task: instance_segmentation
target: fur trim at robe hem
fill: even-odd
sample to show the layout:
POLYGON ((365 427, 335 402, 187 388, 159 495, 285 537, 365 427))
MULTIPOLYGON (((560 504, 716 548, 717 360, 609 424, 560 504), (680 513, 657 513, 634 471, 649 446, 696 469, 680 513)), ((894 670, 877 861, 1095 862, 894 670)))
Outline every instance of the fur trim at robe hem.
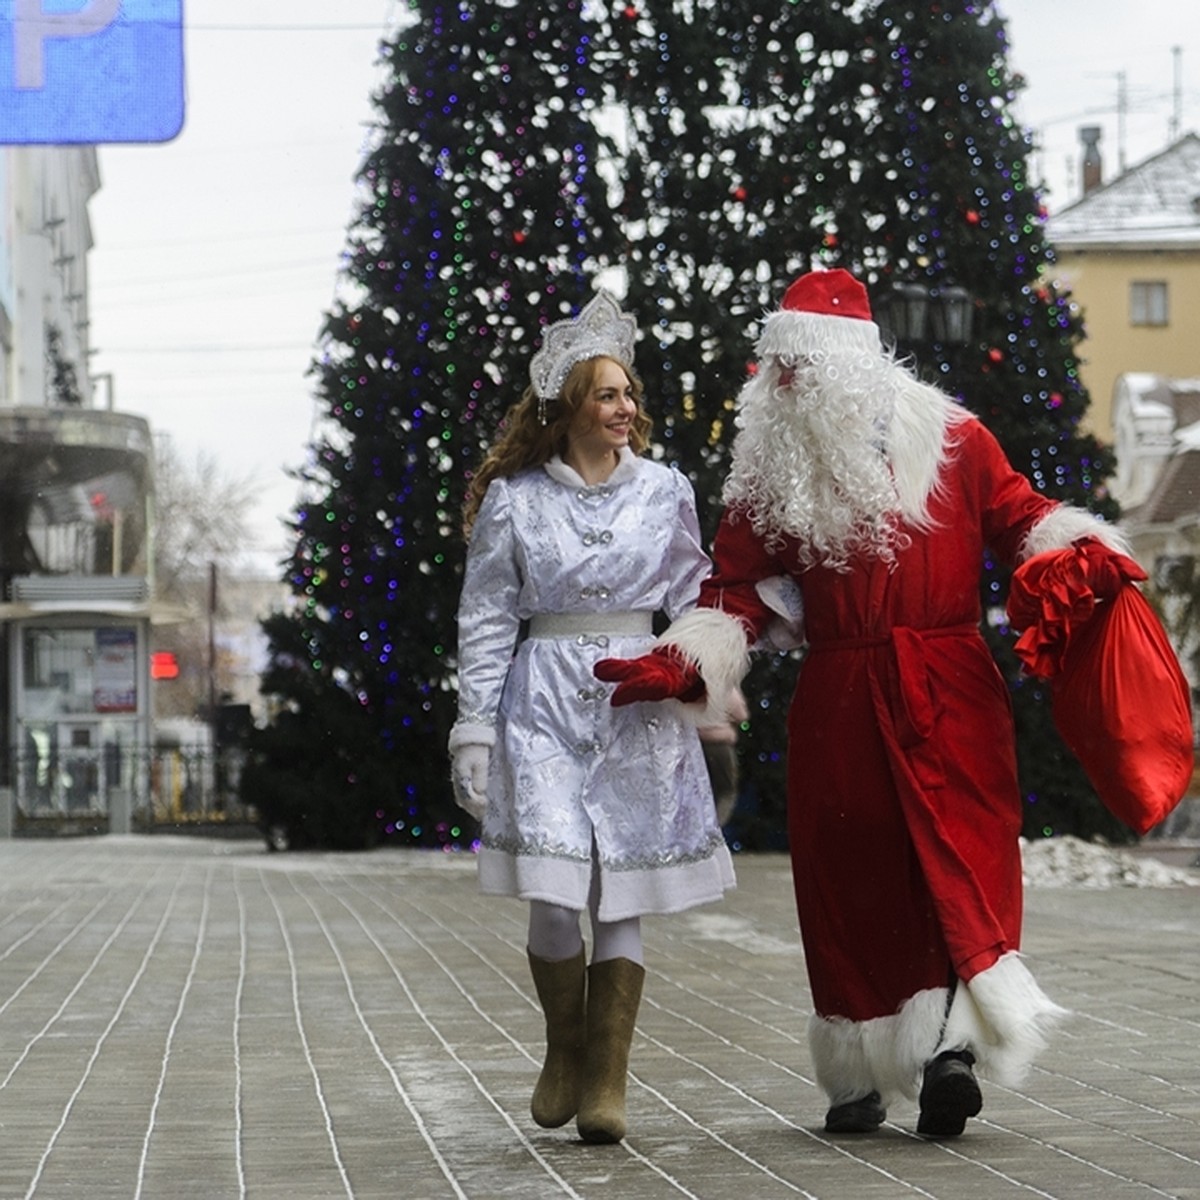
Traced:
POLYGON ((693 860, 626 870, 607 868, 603 864, 553 857, 510 853, 484 844, 478 854, 480 891, 484 894, 543 901, 576 911, 587 909, 595 870, 599 872, 599 920, 610 922, 651 915, 669 915, 721 900, 726 892, 737 887, 731 855, 719 832, 711 846, 693 860))
POLYGON ((1016 952, 1010 952, 966 983, 960 981, 947 1018, 948 988, 928 989, 910 998, 895 1015, 858 1022, 815 1014, 809 1020, 808 1037, 817 1080, 832 1105, 849 1102, 877 1090, 885 1108, 900 1095, 916 1099, 925 1063, 943 1049, 969 1049, 975 1057, 978 1074, 1009 1086, 1019 1082, 1045 1044, 1052 1029, 1069 1014, 1045 995, 1016 952))

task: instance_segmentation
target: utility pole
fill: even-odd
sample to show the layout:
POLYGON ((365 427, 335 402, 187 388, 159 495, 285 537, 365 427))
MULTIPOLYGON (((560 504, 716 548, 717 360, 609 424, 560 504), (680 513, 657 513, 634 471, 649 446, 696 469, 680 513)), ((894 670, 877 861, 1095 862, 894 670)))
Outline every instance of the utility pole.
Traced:
POLYGON ((208 715, 210 731, 211 761, 214 800, 219 803, 220 773, 218 769, 219 757, 218 739, 217 668, 215 625, 218 597, 218 569, 215 561, 209 562, 208 614, 208 715))

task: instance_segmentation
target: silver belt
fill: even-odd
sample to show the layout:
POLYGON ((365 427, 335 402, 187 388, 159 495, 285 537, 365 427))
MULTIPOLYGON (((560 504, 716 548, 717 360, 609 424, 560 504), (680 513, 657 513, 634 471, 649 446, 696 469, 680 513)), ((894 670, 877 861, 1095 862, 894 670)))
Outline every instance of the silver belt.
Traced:
POLYGON ((530 617, 528 637, 540 639, 573 638, 584 644, 607 644, 607 637, 648 635, 652 633, 653 613, 645 611, 606 613, 540 613, 530 617))

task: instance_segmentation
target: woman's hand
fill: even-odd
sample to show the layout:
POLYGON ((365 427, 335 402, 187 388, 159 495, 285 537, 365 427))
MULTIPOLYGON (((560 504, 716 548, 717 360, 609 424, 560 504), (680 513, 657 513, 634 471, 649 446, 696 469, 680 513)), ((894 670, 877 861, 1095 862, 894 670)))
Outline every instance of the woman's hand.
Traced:
POLYGON ((487 805, 486 793, 490 756, 490 747, 476 743, 465 743, 452 752, 452 781, 455 799, 458 806, 478 821, 482 821, 487 805))

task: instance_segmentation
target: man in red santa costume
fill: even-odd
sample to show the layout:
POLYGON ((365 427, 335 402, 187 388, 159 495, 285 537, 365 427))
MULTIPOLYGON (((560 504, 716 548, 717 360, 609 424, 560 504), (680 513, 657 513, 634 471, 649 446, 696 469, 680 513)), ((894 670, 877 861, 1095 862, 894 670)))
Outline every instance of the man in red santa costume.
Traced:
POLYGON ((1009 565, 1088 537, 1124 550, 1120 535, 1089 514, 1040 496, 1010 464, 992 434, 955 400, 919 380, 883 348, 864 287, 843 270, 801 276, 764 323, 755 348, 759 367, 743 389, 722 521, 714 545, 715 570, 697 608, 672 624, 651 656, 600 663, 596 675, 619 684, 612 703, 683 699, 706 721, 747 670, 749 650, 789 623, 808 645, 788 720, 789 829, 795 892, 814 1006, 808 1035, 818 1083, 828 1096, 827 1130, 859 1134, 876 1130, 896 1096, 920 1097, 919 1132, 934 1137, 957 1136, 983 1103, 975 1072, 1008 1084, 1017 1081, 1064 1012, 1043 993, 1018 953, 1022 916, 1021 817, 1011 715, 1006 686, 981 635, 981 574, 985 546, 1009 565))

